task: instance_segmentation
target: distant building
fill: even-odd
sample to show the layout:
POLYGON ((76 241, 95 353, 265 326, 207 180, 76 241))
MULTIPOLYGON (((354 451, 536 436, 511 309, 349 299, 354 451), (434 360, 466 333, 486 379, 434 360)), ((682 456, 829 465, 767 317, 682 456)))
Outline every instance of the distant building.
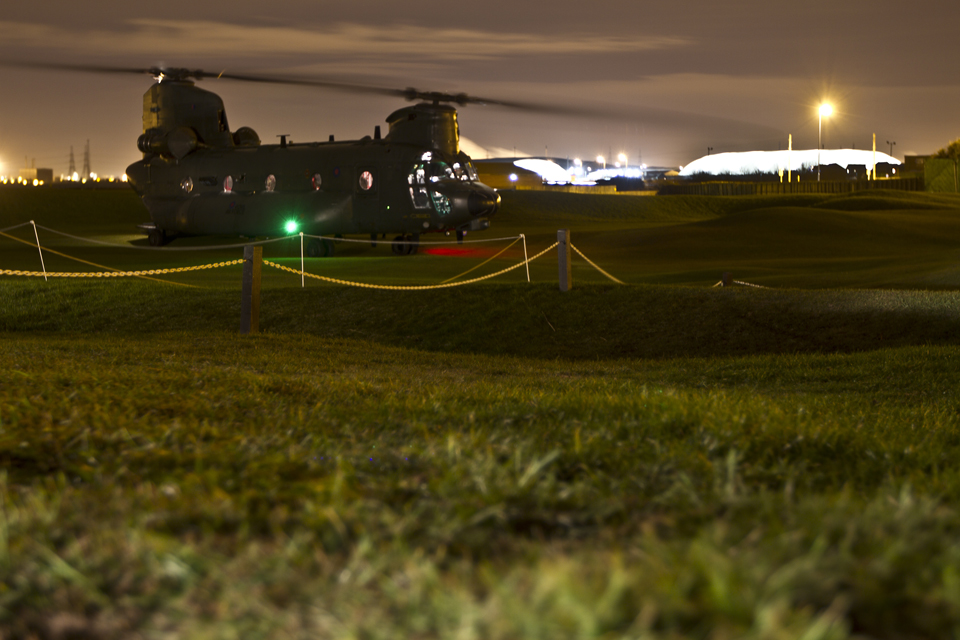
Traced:
POLYGON ((734 176, 776 175, 782 172, 805 172, 816 171, 819 164, 822 173, 830 172, 830 180, 844 179, 860 175, 857 171, 847 174, 848 167, 863 167, 864 172, 876 162, 878 176, 883 176, 881 165, 895 167, 901 164, 898 160, 885 153, 865 150, 841 149, 758 151, 736 153, 732 152, 715 154, 702 157, 685 166, 680 173, 681 178, 699 175, 734 176))
POLYGON ((32 167, 28 168, 20 169, 19 176, 21 178, 26 182, 31 183, 36 180, 45 184, 51 184, 53 181, 53 168, 38 168, 32 167))

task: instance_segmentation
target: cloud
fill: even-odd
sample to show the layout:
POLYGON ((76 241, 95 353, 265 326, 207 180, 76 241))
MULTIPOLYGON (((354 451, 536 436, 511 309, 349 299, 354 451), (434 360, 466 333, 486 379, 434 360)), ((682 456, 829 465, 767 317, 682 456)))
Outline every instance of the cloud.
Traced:
POLYGON ((461 29, 440 29, 409 25, 371 26, 352 23, 341 23, 325 29, 310 29, 281 26, 253 26, 204 21, 136 19, 127 22, 122 30, 76 30, 44 24, 0 21, 0 42, 11 49, 20 51, 32 48, 39 50, 60 49, 80 55, 133 55, 154 56, 173 52, 184 57, 209 55, 260 56, 304 55, 372 59, 394 56, 409 56, 424 60, 486 60, 517 56, 550 55, 583 55, 639 52, 680 47, 690 44, 686 38, 667 36, 629 36, 539 34, 461 29))

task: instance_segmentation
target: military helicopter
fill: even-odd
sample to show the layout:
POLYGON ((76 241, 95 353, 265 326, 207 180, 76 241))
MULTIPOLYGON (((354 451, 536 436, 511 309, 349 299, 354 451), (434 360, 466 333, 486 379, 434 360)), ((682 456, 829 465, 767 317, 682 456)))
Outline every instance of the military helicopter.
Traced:
MULTIPOLYGON (((454 233, 461 241, 465 232, 486 229, 500 206, 500 194, 480 181, 469 156, 460 150, 456 105, 480 103, 524 108, 528 105, 475 98, 467 95, 388 89, 304 79, 285 79, 178 68, 125 68, 23 63, 18 66, 99 72, 149 74, 156 80, 143 96, 143 132, 136 143, 144 157, 126 168, 127 177, 146 207, 153 222, 142 226, 153 246, 162 246, 178 236, 217 235, 259 236, 368 234, 375 247, 377 238, 395 234, 391 250, 400 256, 415 253, 422 233, 454 233), (385 119, 390 128, 384 136, 377 125, 373 135, 358 140, 294 143, 282 135, 278 144, 263 144, 256 131, 246 126, 231 131, 221 97, 195 85, 206 78, 311 86, 339 90, 393 95, 419 103, 396 110, 385 119)), ((312 258, 333 255, 333 242, 314 239, 305 247, 312 258)))

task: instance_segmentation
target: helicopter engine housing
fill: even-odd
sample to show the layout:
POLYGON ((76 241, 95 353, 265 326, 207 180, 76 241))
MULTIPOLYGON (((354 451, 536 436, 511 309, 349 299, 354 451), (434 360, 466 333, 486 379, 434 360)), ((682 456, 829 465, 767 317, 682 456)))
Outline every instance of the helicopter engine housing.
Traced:
POLYGON ((416 105, 399 109, 385 119, 389 125, 389 131, 386 137, 387 141, 416 145, 436 150, 453 157, 459 155, 459 128, 456 109, 447 105, 421 103, 416 105))

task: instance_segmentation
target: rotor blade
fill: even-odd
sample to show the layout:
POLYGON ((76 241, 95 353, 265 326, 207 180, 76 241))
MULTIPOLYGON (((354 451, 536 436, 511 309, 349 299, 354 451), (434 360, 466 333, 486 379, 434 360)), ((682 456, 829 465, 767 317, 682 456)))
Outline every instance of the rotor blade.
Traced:
POLYGON ((95 65, 53 63, 16 60, 0 60, 0 66, 53 70, 114 74, 150 75, 155 78, 165 77, 174 80, 197 79, 220 79, 244 82, 310 87, 363 94, 379 95, 404 99, 409 101, 444 102, 464 106, 475 104, 549 115, 600 118, 636 119, 641 118, 657 121, 682 123, 691 119, 702 121, 726 121, 732 125, 736 121, 706 115, 685 113, 668 109, 637 105, 626 108, 597 106, 591 107, 562 106, 555 103, 541 103, 504 100, 474 96, 464 93, 429 92, 410 88, 400 89, 343 82, 318 78, 289 76, 269 76, 240 73, 210 72, 204 70, 162 66, 144 67, 126 67, 95 65))
POLYGON ((0 60, 0 66, 66 71, 113 74, 149 75, 156 78, 163 76, 179 79, 193 78, 198 80, 207 79, 218 79, 267 84, 301 86, 355 93, 379 95, 415 101, 455 103, 460 106, 477 105, 502 107, 509 109, 559 115, 598 116, 604 115, 603 111, 554 105, 511 101, 473 96, 463 93, 454 93, 422 91, 412 88, 399 89, 313 78, 288 76, 266 76, 241 73, 213 72, 197 69, 158 66, 148 67, 123 67, 10 60, 0 60))
POLYGON ((402 98, 410 101, 439 102, 454 103, 460 106, 466 106, 472 104, 559 115, 605 115, 600 111, 583 108, 485 98, 462 93, 454 93, 421 91, 414 88, 399 89, 310 78, 283 76, 274 77, 232 73, 210 74, 205 73, 202 77, 235 80, 239 81, 313 87, 349 92, 371 94, 402 98))
POLYGON ((197 79, 208 78, 232 80, 236 81, 299 86, 312 87, 350 92, 384 95, 394 97, 404 97, 404 91, 395 89, 318 79, 275 76, 263 76, 222 72, 222 73, 198 72, 197 79))
POLYGON ((75 71, 95 73, 122 74, 155 75, 161 70, 157 67, 149 68, 115 67, 110 66, 88 65, 79 65, 56 63, 50 63, 30 61, 0 60, 0 66, 65 71, 75 71))

